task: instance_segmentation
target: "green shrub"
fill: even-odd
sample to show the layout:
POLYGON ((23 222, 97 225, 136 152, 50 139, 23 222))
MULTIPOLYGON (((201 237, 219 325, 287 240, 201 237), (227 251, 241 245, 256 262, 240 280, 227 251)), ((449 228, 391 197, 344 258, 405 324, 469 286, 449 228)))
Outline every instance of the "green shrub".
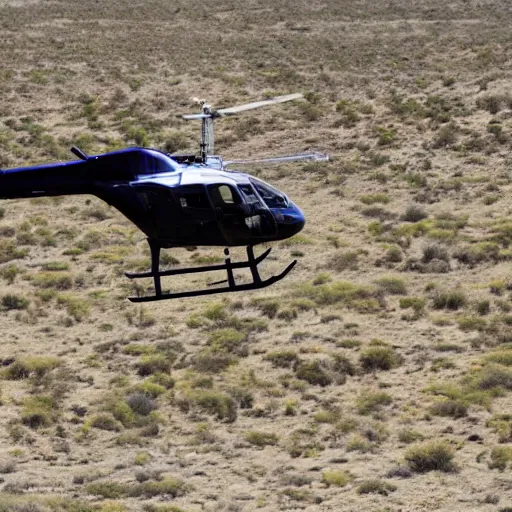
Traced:
POLYGON ((111 412, 115 419, 119 421, 123 426, 128 428, 134 426, 137 422, 137 416, 135 412, 125 400, 114 399, 109 401, 108 406, 108 410, 111 412))
POLYGON ((433 307, 436 309, 442 309, 457 310, 463 307, 468 303, 466 295, 463 291, 459 290, 452 290, 450 291, 440 291, 436 292, 433 298, 433 307))
POLYGON ((486 110, 493 115, 498 113, 504 105, 506 99, 503 95, 493 94, 491 95, 487 95, 477 98, 476 104, 478 108, 486 110))
POLYGON ((469 315, 458 318, 458 324, 459 328, 463 331, 480 331, 484 330, 487 324, 486 320, 476 316, 471 316, 469 315))
POLYGON ((392 347, 380 346, 371 346, 361 351, 360 357, 360 364, 365 372, 373 372, 379 370, 389 370, 401 364, 402 359, 395 351, 392 347))
POLYGON ((490 390, 490 391, 501 388, 512 390, 512 370, 499 365, 488 364, 483 368, 470 374, 466 379, 471 388, 485 391, 490 390))
POLYGON ((383 406, 390 405, 393 401, 392 396, 387 393, 383 392, 366 391, 362 391, 356 400, 356 406, 359 413, 363 415, 368 415, 379 411, 383 406))
POLYGON ((449 262, 450 258, 449 254, 446 247, 436 244, 430 244, 423 247, 422 252, 423 253, 422 258, 422 263, 428 263, 434 260, 439 260, 449 262))
POLYGON ((136 366, 140 376, 146 376, 151 375, 157 373, 170 373, 173 364, 175 359, 174 357, 164 354, 152 354, 143 356, 136 366))
POLYGON ((57 298, 57 303, 66 306, 68 314, 78 322, 79 322, 86 318, 89 314, 90 310, 90 303, 85 299, 68 295, 61 294, 57 298))
POLYGON ((387 194, 383 193, 377 193, 373 194, 369 194, 360 196, 360 201, 368 205, 378 203, 384 204, 388 204, 391 200, 389 196, 387 194))
POLYGON ((218 373, 237 363, 239 359, 229 354, 214 352, 209 349, 204 349, 192 358, 191 365, 196 371, 208 373, 218 373))
POLYGON ((362 343, 360 340, 352 339, 345 339, 336 342, 336 346, 342 348, 348 348, 346 349, 356 348, 360 347, 362 343))
POLYGON ((5 266, 0 269, 0 276, 6 280, 9 285, 13 284, 16 278, 20 271, 16 264, 10 264, 5 266))
POLYGON ((27 309, 30 302, 27 298, 19 295, 11 294, 6 295, 2 296, 2 305, 5 310, 16 310, 27 309))
POLYGON ((339 420, 340 416, 339 411, 322 410, 316 413, 315 412, 314 418, 315 422, 320 423, 334 424, 335 423, 339 420))
POLYGON ((54 288, 58 290, 65 290, 70 289, 73 285, 73 280, 72 275, 66 272, 41 272, 33 276, 33 283, 37 286, 43 288, 54 288))
POLYGON ((329 268, 335 271, 340 272, 347 270, 358 270, 358 264, 359 252, 355 251, 347 251, 338 253, 330 259, 329 268))
POLYGON ((486 422, 486 426, 492 428, 498 435, 498 439, 500 443, 510 443, 512 440, 512 415, 508 414, 496 414, 486 422))
POLYGON ((129 492, 129 496, 134 497, 141 497, 150 498, 155 496, 164 495, 174 498, 184 495, 187 490, 187 486, 178 479, 170 477, 166 477, 159 481, 147 481, 132 487, 129 492))
POLYGON ((296 367, 295 372, 298 379, 304 380, 311 384, 324 387, 332 383, 333 379, 320 360, 314 360, 312 361, 299 363, 296 367))
POLYGON ((479 315, 486 315, 490 312, 491 306, 490 308, 491 305, 489 300, 485 299, 485 300, 478 301, 475 306, 475 309, 479 315))
POLYGON ((405 429, 407 430, 402 430, 398 433, 398 437, 399 441, 403 443, 408 444, 415 442, 424 440, 424 435, 419 432, 415 431, 411 429, 405 429))
POLYGON ((251 306, 256 307, 261 313, 269 318, 274 318, 277 314, 280 307, 280 302, 278 299, 264 298, 255 298, 250 301, 251 306))
POLYGON ((138 452, 135 457, 134 462, 135 465, 138 465, 142 466, 148 464, 152 459, 152 457, 150 453, 146 451, 142 451, 144 452, 138 452))
POLYGON ((210 334, 208 342, 213 352, 226 353, 232 353, 237 351, 246 338, 245 334, 234 329, 230 328, 216 330, 210 334))
POLYGON ((376 127, 377 143, 380 146, 387 146, 392 144, 395 140, 396 134, 396 130, 392 128, 376 127))
POLYGON ((353 477, 350 473, 346 471, 330 470, 325 470, 322 474, 322 482, 328 486, 344 487, 345 486, 352 481, 353 477))
POLYGON ((445 442, 439 441, 430 442, 411 446, 407 451, 405 455, 405 459, 411 470, 420 473, 438 470, 439 471, 450 472, 455 469, 453 461, 453 451, 445 442))
POLYGON ((65 262, 46 262, 48 263, 44 263, 41 267, 43 270, 50 271, 68 271, 69 269, 69 264, 65 262))
POLYGON ((8 262, 15 259, 21 259, 25 258, 28 254, 29 250, 25 248, 23 249, 18 249, 16 245, 13 241, 4 239, 0 239, 0 264, 8 262))
POLYGON ((423 314, 426 303, 426 299, 422 297, 406 297, 404 298, 400 298, 399 303, 401 309, 406 309, 411 308, 414 310, 415 316, 419 318, 423 314))
POLYGON ((187 399, 180 404, 181 408, 187 411, 190 406, 195 406, 201 410, 209 414, 215 415, 217 419, 229 422, 235 422, 237 415, 237 405, 234 399, 228 395, 217 391, 209 390, 193 390, 186 393, 185 398, 187 399))
POLYGON ((299 357, 295 351, 291 350, 281 350, 268 353, 263 359, 271 362, 274 367, 289 368, 293 366, 299 362, 299 357))
POLYGON ((358 494, 368 494, 372 493, 387 496, 391 492, 396 491, 397 487, 394 485, 384 481, 375 479, 370 480, 365 480, 358 486, 357 490, 358 494))
POLYGON ((152 354, 155 352, 155 347, 151 345, 131 344, 123 346, 122 351, 124 354, 136 356, 152 354))
POLYGON ((385 293, 393 295, 403 295, 407 294, 407 290, 406 285, 403 279, 397 277, 391 276, 384 276, 376 281, 377 286, 385 293))
POLYGON ((495 261, 499 260, 500 245, 495 242, 480 242, 476 244, 467 245, 460 248, 453 253, 453 257, 462 263, 472 266, 485 261, 495 261))
POLYGON ((93 482, 86 485, 85 488, 86 492, 93 495, 102 497, 108 499, 118 499, 124 497, 128 495, 130 491, 130 484, 123 484, 116 482, 102 481, 104 482, 93 482))
POLYGON ((318 306, 335 304, 337 303, 356 310, 363 309, 366 311, 379 311, 384 306, 379 299, 379 292, 373 288, 357 285, 349 282, 341 281, 317 285, 304 284, 298 287, 296 294, 305 296, 314 301, 318 306))
POLYGON ((296 309, 294 308, 285 308, 278 312, 277 317, 278 319, 283 320, 290 322, 298 317, 298 313, 296 309))
POLYGON ((245 440, 251 444, 262 447, 269 445, 276 445, 279 439, 277 435, 273 433, 269 433, 256 431, 249 431, 244 434, 245 440))
POLYGON ((441 148, 447 147, 452 145, 456 142, 457 138, 457 133, 459 130, 455 123, 450 123, 440 128, 438 132, 432 143, 432 148, 436 149, 441 148))
POLYGON ((453 399, 448 399, 436 403, 431 406, 429 410, 431 414, 439 416, 451 417, 455 418, 459 418, 467 416, 468 405, 461 400, 453 399))
POLYGON ((485 357, 485 361, 502 365, 507 366, 512 366, 512 347, 507 349, 501 349, 497 351, 492 352, 485 357))
POLYGON ((26 397, 23 401, 23 406, 21 414, 22 423, 32 428, 47 427, 51 425, 55 418, 56 414, 55 410, 56 404, 52 397, 45 395, 33 395, 35 396, 26 397))
POLYGON ((47 356, 38 356, 36 357, 30 357, 17 359, 9 366, 4 371, 4 378, 11 380, 18 380, 27 378, 33 376, 40 378, 61 365, 62 361, 58 358, 47 356))
POLYGON ((494 446, 491 451, 491 459, 488 464, 490 469, 498 469, 503 472, 506 469, 509 462, 512 461, 512 447, 508 446, 494 446))
MULTIPOLYGON (((135 390, 154 399, 166 392, 167 388, 160 384, 149 379, 139 384, 135 388, 135 390)), ((174 385, 174 378, 171 383, 174 385)), ((161 375, 167 375, 165 374, 158 374, 161 375)))
POLYGON ((105 413, 101 413, 94 416, 87 421, 84 426, 86 427, 90 427, 108 431, 121 431, 122 427, 121 423, 114 418, 111 414, 105 413))

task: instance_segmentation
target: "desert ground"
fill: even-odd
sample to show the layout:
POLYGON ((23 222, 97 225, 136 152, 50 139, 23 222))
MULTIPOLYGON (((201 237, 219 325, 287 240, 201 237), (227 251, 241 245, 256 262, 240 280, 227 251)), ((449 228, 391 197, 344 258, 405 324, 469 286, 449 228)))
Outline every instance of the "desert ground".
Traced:
MULTIPOLYGON (((74 159, 69 149, 73 143, 90 155, 134 145, 152 147, 171 153, 196 153, 200 127, 178 116, 198 111, 191 97, 207 98, 215 107, 229 106, 299 91, 306 99, 216 121, 216 151, 226 159, 256 158, 312 151, 329 153, 330 161, 243 168, 286 192, 304 211, 308 224, 298 236, 275 244, 264 274, 277 273, 296 257, 298 265, 286 279, 263 291, 137 305, 125 298, 138 292, 123 272, 149 268, 149 253, 143 233, 97 197, 77 195, 2 201, 0 212, 0 511, 29 512, 238 512, 283 510, 393 512, 424 511, 512 512, 512 201, 512 89, 512 9, 506 1, 305 0, 213 0, 209 2, 149 0, 0 0, 0 169, 74 159)), ((198 247, 164 252, 163 266, 221 262, 222 248, 198 247)), ((166 279, 164 288, 179 290, 200 287, 223 276, 212 275, 166 279)))

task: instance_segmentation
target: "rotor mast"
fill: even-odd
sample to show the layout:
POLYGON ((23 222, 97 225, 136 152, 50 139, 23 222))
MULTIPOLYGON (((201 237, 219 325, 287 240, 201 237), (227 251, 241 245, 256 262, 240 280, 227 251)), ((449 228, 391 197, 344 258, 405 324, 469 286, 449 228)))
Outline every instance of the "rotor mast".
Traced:
POLYGON ((285 95, 233 107, 218 109, 214 109, 204 100, 193 99, 201 106, 201 113, 197 114, 189 114, 181 116, 186 120, 194 120, 201 119, 202 124, 201 129, 200 157, 202 163, 206 164, 208 156, 213 154, 214 148, 214 137, 213 124, 215 118, 233 115, 246 111, 274 104, 296 100, 304 98, 301 93, 285 95))
POLYGON ((213 154, 214 148, 214 141, 213 118, 214 117, 211 106, 205 101, 201 101, 202 112, 204 116, 201 120, 202 122, 201 133, 200 154, 202 163, 206 163, 208 155, 213 154))

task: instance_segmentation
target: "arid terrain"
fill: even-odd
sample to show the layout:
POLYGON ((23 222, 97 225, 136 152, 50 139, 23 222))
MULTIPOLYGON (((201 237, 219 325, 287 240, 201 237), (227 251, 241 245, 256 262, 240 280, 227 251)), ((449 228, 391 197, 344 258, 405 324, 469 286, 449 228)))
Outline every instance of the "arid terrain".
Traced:
MULTIPOLYGON (((249 170, 286 192, 304 211, 308 224, 298 236, 275 245, 265 274, 277 273, 296 257, 299 264, 286 279, 264 291, 136 305, 125 299, 136 291, 123 272, 149 268, 149 252, 143 235, 124 216, 93 196, 75 196, 2 201, 0 212, 0 511, 29 512, 237 512, 285 510, 391 512, 428 511, 512 512, 512 157, 512 34, 512 9, 506 1, 292 0, 177 0, 0 0, 0 169, 75 158, 68 150, 74 144, 90 155, 137 144, 183 154, 198 150, 199 125, 183 121, 179 115, 198 111, 191 97, 207 98, 215 107, 228 106, 300 91, 306 98, 216 122, 216 150, 226 159, 263 157, 315 150, 329 153, 331 161, 254 167, 249 170)), ((163 265, 216 263, 223 250, 202 247, 165 252, 163 265)), ((186 289, 205 285, 205 276, 166 280, 165 288, 186 289)))

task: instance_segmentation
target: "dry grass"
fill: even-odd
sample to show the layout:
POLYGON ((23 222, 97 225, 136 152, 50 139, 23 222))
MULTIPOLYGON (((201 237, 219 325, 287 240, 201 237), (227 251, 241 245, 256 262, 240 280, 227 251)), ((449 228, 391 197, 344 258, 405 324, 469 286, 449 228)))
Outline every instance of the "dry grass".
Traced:
MULTIPOLYGON (((508 510, 512 505, 502 483, 510 464, 512 374, 509 263, 512 257, 510 150, 510 12, 499 2, 383 2, 236 2, 168 2, 152 0, 140 4, 6 0, 0 8, 0 168, 67 159, 73 142, 90 154, 136 144, 177 151, 196 151, 198 127, 175 116, 192 110, 191 96, 205 97, 219 107, 297 91, 305 93, 306 101, 255 112, 216 123, 218 150, 227 159, 318 149, 331 154, 331 162, 254 168, 254 172, 286 192, 303 208, 309 223, 302 234, 275 246, 266 272, 276 272, 294 256, 300 263, 286 280, 263 292, 210 300, 183 300, 141 308, 124 299, 134 291, 123 276, 124 269, 146 269, 149 262, 144 236, 120 214, 95 198, 78 196, 5 201, 0 210, 0 279, 2 338, 0 383, 2 482, 0 509, 100 512, 234 510, 456 510, 469 507, 508 510)), ((220 250, 201 248, 167 251, 161 258, 165 266, 218 261, 220 250)), ((164 284, 178 290, 205 284, 200 277, 186 277, 164 284)))

